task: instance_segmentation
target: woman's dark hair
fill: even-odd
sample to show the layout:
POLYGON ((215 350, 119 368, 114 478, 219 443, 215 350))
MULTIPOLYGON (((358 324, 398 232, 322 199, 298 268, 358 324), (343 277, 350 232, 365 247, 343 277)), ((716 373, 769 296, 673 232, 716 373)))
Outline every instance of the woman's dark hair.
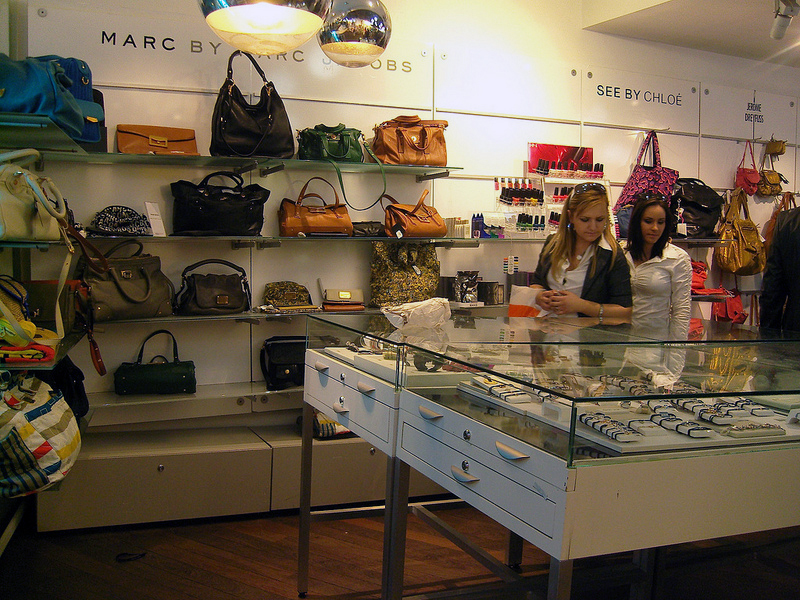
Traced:
POLYGON ((669 240, 673 228, 672 215, 667 198, 659 192, 644 192, 638 196, 631 214, 628 230, 628 241, 626 246, 634 260, 645 260, 649 257, 644 256, 644 239, 642 231, 641 221, 645 210, 653 206, 659 206, 664 210, 666 219, 664 231, 653 247, 651 257, 657 256, 661 258, 664 248, 669 240))

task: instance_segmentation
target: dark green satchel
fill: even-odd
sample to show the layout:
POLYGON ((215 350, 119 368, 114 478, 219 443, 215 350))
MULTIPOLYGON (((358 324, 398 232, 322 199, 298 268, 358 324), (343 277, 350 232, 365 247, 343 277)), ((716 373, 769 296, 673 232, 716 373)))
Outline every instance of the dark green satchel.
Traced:
POLYGON ((195 393, 196 387, 195 366, 192 361, 179 361, 177 342, 172 332, 162 329, 152 333, 142 342, 136 363, 121 363, 114 375, 115 392, 120 395, 143 394, 156 394, 195 393), (168 334, 173 340, 173 362, 169 362, 167 358, 161 355, 156 356, 148 363, 142 363, 144 348, 147 341, 159 334, 168 334))
POLYGON ((308 160, 329 160, 343 162, 363 162, 364 158, 361 145, 362 132, 354 128, 349 128, 341 123, 335 126, 327 126, 323 124, 319 124, 312 128, 302 129, 298 134, 298 158, 308 160))

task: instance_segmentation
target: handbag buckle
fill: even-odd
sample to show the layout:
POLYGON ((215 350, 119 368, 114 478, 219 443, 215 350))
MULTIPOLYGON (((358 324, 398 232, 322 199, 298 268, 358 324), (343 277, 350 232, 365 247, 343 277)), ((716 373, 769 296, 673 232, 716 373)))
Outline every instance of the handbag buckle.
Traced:
POLYGON ((229 296, 226 294, 219 294, 218 296, 217 294, 215 301, 217 306, 225 306, 229 305, 230 301, 229 300, 229 296))
POLYGON ((168 148, 168 141, 166 137, 150 135, 149 138, 149 145, 161 148, 168 148))
POLYGON ((126 270, 121 270, 120 273, 121 278, 126 279, 133 279, 133 272, 130 270, 124 269, 126 270))

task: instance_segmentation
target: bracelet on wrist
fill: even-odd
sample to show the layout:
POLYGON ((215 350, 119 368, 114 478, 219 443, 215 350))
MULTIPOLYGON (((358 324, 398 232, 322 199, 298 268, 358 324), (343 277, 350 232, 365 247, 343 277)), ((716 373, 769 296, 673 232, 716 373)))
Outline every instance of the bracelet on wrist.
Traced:
POLYGON ((598 316, 599 324, 603 324, 604 309, 604 305, 600 302, 599 307, 598 316))

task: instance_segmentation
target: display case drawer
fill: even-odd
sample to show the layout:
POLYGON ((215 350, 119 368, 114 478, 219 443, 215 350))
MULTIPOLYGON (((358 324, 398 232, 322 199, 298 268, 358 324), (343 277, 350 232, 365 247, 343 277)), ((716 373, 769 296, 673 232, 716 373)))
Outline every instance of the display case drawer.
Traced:
POLYGON ((37 526, 40 531, 104 526, 262 512, 270 510, 271 448, 248 428, 232 428, 90 434, 85 436, 79 460, 56 491, 47 491, 37 496, 37 526))
POLYGON ((549 488, 548 484, 559 490, 564 490, 567 485, 567 472, 564 461, 530 444, 525 443, 516 438, 445 407, 408 390, 401 390, 399 403, 402 410, 416 427, 423 431, 441 439, 437 432, 445 432, 486 454, 481 460, 502 474, 516 480, 526 476, 533 486, 549 488))
POLYGON ((551 541, 557 532, 556 513, 563 498, 546 497, 541 490, 535 490, 492 469, 480 461, 477 453, 464 453, 421 431, 407 422, 401 422, 398 456, 411 466, 415 467, 441 485, 510 529, 518 531, 520 522, 535 530, 537 536, 551 541))
POLYGON ((376 399, 374 394, 356 390, 312 367, 306 366, 304 385, 305 389, 305 401, 331 418, 335 419, 341 424, 387 453, 391 453, 397 415, 397 411, 376 399))
POLYGON ((360 392, 393 408, 397 408, 394 386, 386 381, 380 378, 355 368, 318 351, 308 350, 306 354, 306 364, 319 373, 326 375, 330 378, 340 382, 352 389, 360 392))

